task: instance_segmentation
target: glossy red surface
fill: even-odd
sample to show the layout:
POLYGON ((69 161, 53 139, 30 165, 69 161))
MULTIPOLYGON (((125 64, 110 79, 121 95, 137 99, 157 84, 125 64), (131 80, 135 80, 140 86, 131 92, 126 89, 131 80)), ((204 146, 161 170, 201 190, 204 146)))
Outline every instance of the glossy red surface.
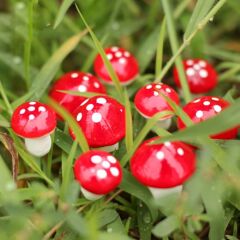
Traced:
MULTIPOLYGON (((217 84, 217 77, 218 79, 217 73, 214 69, 212 65, 205 60, 197 59, 190 59, 183 61, 185 71, 190 90, 192 93, 196 94, 205 93, 213 89, 217 84)), ((180 87, 181 86, 179 76, 176 67, 175 67, 173 71, 174 79, 175 83, 180 87)))
POLYGON ((182 184, 194 173, 196 165, 196 160, 195 154, 191 148, 185 144, 181 142, 167 142, 163 144, 155 144, 151 145, 148 143, 159 138, 152 138, 152 139, 145 141, 138 149, 133 156, 130 162, 130 168, 133 175, 138 181, 145 185, 149 187, 162 188, 169 188, 177 186, 182 184))
POLYGON ((167 102, 159 93, 159 92, 164 95, 168 97, 172 100, 177 104, 179 104, 179 99, 178 95, 174 89, 167 85, 165 84, 159 83, 157 84, 149 84, 143 87, 139 90, 135 96, 134 102, 135 104, 136 109, 143 115, 147 117, 151 117, 155 114, 164 111, 168 110, 172 110, 172 109, 167 102))
POLYGON ((96 194, 107 194, 116 188, 120 183, 122 179, 122 171, 121 167, 119 163, 114 156, 108 153, 103 151, 92 150, 83 154, 75 161, 74 168, 74 172, 75 178, 80 184, 84 188, 90 192, 96 194))
POLYGON ((76 96, 69 94, 59 92, 59 90, 71 91, 88 92, 92 92, 101 93, 105 94, 106 92, 104 87, 101 83, 96 77, 91 74, 87 73, 79 72, 74 71, 76 72, 71 72, 67 73, 54 83, 50 92, 49 96, 59 103, 62 106, 71 113, 87 98, 80 96, 76 96))
MULTIPOLYGON (((84 102, 75 110, 73 114, 84 133, 90 146, 93 147, 99 147, 112 145, 120 141, 125 135, 125 110, 124 106, 119 103, 114 99, 110 97, 106 96, 97 96, 88 99, 84 102)), ((74 138, 74 133, 70 130, 70 135, 74 138)))
MULTIPOLYGON (((139 73, 139 69, 137 61, 134 56, 124 49, 116 47, 112 47, 110 48, 105 49, 105 52, 115 71, 119 79, 122 84, 127 84, 135 79, 136 77, 139 73)), ((100 55, 98 54, 94 62, 94 70, 97 75, 100 78, 104 81, 111 84, 113 82, 112 81, 109 75, 102 59, 100 55)))
MULTIPOLYGON (((194 123, 198 123, 203 121, 209 118, 213 117, 219 113, 230 105, 227 101, 221 98, 217 97, 207 96, 202 96, 204 97, 197 98, 191 102, 188 103, 183 109, 192 120, 194 123)), ((212 138, 217 139, 229 139, 236 138, 237 134, 238 128, 235 128, 222 132, 216 135, 211 136, 212 138)), ((178 118, 177 123, 179 129, 185 128, 185 126, 181 119, 178 118)))
POLYGON ((29 138, 36 138, 41 137, 52 132, 55 129, 56 125, 56 114, 51 108, 44 104, 39 102, 27 102, 17 107, 12 116, 11 123, 12 128, 16 134, 22 137, 29 138))

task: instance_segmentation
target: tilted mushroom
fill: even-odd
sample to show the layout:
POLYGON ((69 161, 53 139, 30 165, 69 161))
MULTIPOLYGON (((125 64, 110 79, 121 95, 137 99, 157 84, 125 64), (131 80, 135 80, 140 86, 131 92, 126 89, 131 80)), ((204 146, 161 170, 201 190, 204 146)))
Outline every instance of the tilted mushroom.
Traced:
POLYGON ((187 181, 195 171, 196 161, 195 153, 193 151, 189 146, 182 142, 166 142, 162 144, 152 143, 152 142, 160 138, 156 137, 158 138, 153 138, 146 141, 139 147, 133 156, 130 161, 130 167, 132 175, 140 182, 144 185, 148 187, 154 198, 160 198, 165 196, 171 193, 177 193, 181 192, 183 184, 187 181))
MULTIPOLYGON (((213 117, 218 114, 223 110, 228 107, 229 107, 230 103, 227 101, 219 97, 209 96, 204 96, 195 99, 183 107, 184 112, 189 116, 194 123, 198 123, 203 121, 209 118, 213 117)), ((215 139, 231 139, 236 138, 238 131, 238 127, 236 127, 217 134, 210 136, 215 139)), ((179 117, 177 122, 179 130, 180 129, 185 128, 185 124, 183 122, 179 117)))
MULTIPOLYGON (((148 118, 152 117, 157 113, 159 113, 165 111, 171 111, 172 109, 169 105, 168 103, 161 94, 162 94, 167 97, 168 97, 177 104, 179 104, 179 99, 178 95, 174 89, 167 85, 162 83, 157 83, 159 84, 151 83, 153 84, 148 84, 140 89, 136 94, 135 97, 134 102, 135 106, 138 111, 143 117, 148 118)), ((159 119, 158 126, 162 127, 166 129, 171 125, 171 121, 172 115, 169 115, 159 119)))
MULTIPOLYGON (((86 92, 93 92, 105 94, 106 92, 104 87, 101 83, 96 77, 89 73, 74 71, 75 72, 70 72, 63 75, 60 79, 55 82, 50 91, 49 96, 58 103, 71 113, 87 98, 83 96, 82 96, 72 95, 74 94, 60 92, 61 90, 68 91, 73 91, 85 93, 86 92)), ((60 115, 58 117, 61 119, 60 115)))
MULTIPOLYGON (((90 147, 95 148, 100 148, 103 150, 110 152, 118 149, 118 143, 125 135, 125 109, 123 105, 122 105, 114 99, 108 96, 96 96, 90 98, 86 100, 74 111, 73 115, 84 133, 90 147)), ((70 129, 70 133, 73 138, 75 138, 74 133, 70 129)))
MULTIPOLYGON (((183 63, 187 79, 191 93, 196 94, 203 94, 210 91, 216 87, 218 80, 217 72, 215 70, 212 65, 205 60, 199 59, 189 59, 184 61, 183 62, 183 63)), ((181 87, 180 81, 178 73, 176 66, 173 71, 174 79, 175 82, 178 87, 181 87)))
MULTIPOLYGON (((108 59, 112 65, 119 79, 119 80, 122 85, 127 85, 134 81, 137 76, 138 76, 139 72, 138 62, 137 61, 133 55, 124 49, 115 46, 110 48, 105 49, 105 53, 106 53, 108 59)), ((98 54, 94 62, 94 70, 98 77, 103 81, 108 84, 113 84, 113 83, 111 79, 105 66, 101 56, 98 54)))
POLYGON ((92 150, 83 154, 75 161, 74 168, 74 172, 75 178, 81 186, 81 190, 83 194, 86 198, 90 200, 94 200, 98 199, 112 191, 119 185, 122 179, 122 171, 121 166, 117 160, 114 156, 106 152, 97 150, 92 150))
POLYGON ((44 104, 39 102, 27 102, 17 107, 12 116, 11 123, 12 128, 14 132, 25 140, 25 144, 26 148, 32 155, 40 157, 43 156, 49 152, 51 147, 51 139, 50 135, 54 130, 56 126, 56 114, 51 108, 44 104))

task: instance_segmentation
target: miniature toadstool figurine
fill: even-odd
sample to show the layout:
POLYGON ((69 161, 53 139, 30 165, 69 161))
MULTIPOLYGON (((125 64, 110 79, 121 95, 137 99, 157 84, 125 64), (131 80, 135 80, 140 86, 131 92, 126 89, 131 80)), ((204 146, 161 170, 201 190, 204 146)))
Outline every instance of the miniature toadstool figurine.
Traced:
POLYGON ((95 150, 90 150, 79 157, 75 162, 74 167, 74 171, 75 179, 80 183, 82 192, 85 197, 90 200, 96 200, 107 194, 115 189, 120 183, 122 179, 122 171, 121 166, 115 157, 108 153, 103 151, 95 150))
MULTIPOLYGON (((103 150, 110 152, 118 149, 118 143, 125 135, 125 110, 124 106, 111 97, 105 96, 96 96, 90 98, 86 100, 74 111, 73 115, 84 133, 90 147, 95 148, 100 148, 103 150)), ((70 129, 70 133, 73 138, 75 138, 74 134, 70 129)))
POLYGON ((50 135, 54 130, 56 126, 56 115, 54 111, 48 106, 42 103, 38 102, 27 102, 17 107, 12 116, 11 123, 12 128, 14 132, 25 140, 25 145, 27 150, 33 155, 39 157, 43 156, 49 152, 51 147, 51 139, 50 135))
POLYGON ((159 144, 151 143, 160 138, 156 137, 144 142, 137 150, 134 154, 130 161, 130 167, 132 175, 140 182, 144 185, 148 187, 154 198, 160 198, 172 193, 178 193, 182 191, 182 186, 187 179, 194 173, 196 164, 196 159, 195 154, 189 146, 182 142, 167 142, 159 144))
MULTIPOLYGON (((167 85, 162 83, 153 83, 147 85, 143 87, 136 93, 134 101, 135 105, 135 106, 138 111, 143 117, 148 118, 152 117, 157 113, 164 111, 172 111, 172 109, 164 98, 161 94, 168 97, 177 104, 179 104, 179 99, 178 95, 174 89, 167 85)), ((171 119, 172 115, 169 115, 159 119, 158 126, 167 129, 171 124, 171 119)))
MULTIPOLYGON (((230 105, 230 103, 223 99, 218 97, 207 96, 203 96, 196 99, 190 102, 186 105, 183 108, 184 112, 189 116, 194 123, 198 123, 203 121, 209 118, 213 117, 219 113, 230 105)), ((236 127, 217 134, 210 136, 215 139, 231 139, 236 138, 238 131, 238 127, 236 127)), ((179 129, 185 128, 185 124, 183 122, 180 118, 178 118, 177 123, 179 129)))
MULTIPOLYGON (((112 65, 119 79, 121 85, 127 85, 134 81, 137 76, 138 76, 139 72, 138 62, 137 61, 133 55, 124 49, 115 46, 110 48, 105 49, 105 52, 108 59, 112 65)), ((98 77, 103 81, 108 84, 113 84, 112 81, 111 77, 110 77, 102 59, 102 57, 98 54, 94 62, 94 70, 98 77)))
MULTIPOLYGON (((89 73, 80 72, 74 71, 75 72, 70 72, 63 75, 60 79, 55 82, 50 92, 49 96, 58 103, 71 113, 87 98, 83 96, 77 96, 72 94, 60 92, 60 90, 71 91, 76 91, 84 93, 85 92, 93 92, 105 94, 106 93, 105 88, 101 83, 96 77, 89 73)), ((60 115, 58 117, 61 119, 60 115)))
MULTIPOLYGON (((211 64, 206 61, 207 60, 195 59, 190 59, 183 61, 183 63, 187 79, 191 93, 196 94, 203 94, 210 91, 210 90, 214 89, 217 84, 217 73, 211 64)), ((178 73, 176 66, 173 71, 174 79, 174 80, 178 87, 181 87, 180 81, 178 73)))

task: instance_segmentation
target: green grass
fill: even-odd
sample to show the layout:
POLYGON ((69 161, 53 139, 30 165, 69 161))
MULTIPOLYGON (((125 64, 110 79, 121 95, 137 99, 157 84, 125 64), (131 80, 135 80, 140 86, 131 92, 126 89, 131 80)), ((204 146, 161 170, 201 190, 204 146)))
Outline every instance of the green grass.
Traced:
MULTIPOLYGON (((235 240, 240 238, 239 230, 240 214, 240 139, 225 141, 214 141, 207 136, 240 124, 240 102, 239 98, 240 64, 239 25, 240 19, 239 0, 196 0, 120 0, 116 1, 102 0, 66 0, 62 1, 36 0, 23 1, 19 0, 1 0, 0 5, 0 185, 0 239, 44 239, 123 240, 128 239, 155 240, 186 239, 235 240), (119 150, 113 153, 123 166, 123 180, 118 189, 103 198, 93 202, 86 200, 80 192, 80 187, 74 180, 72 168, 75 160, 82 152, 88 151, 89 147, 84 135, 74 119, 56 103, 49 100, 46 95, 52 83, 65 72, 75 70, 93 72, 93 62, 97 53, 101 54, 114 83, 113 87, 107 87, 108 94, 121 102, 126 107, 126 137, 120 144, 119 150), (129 162, 131 157, 144 140, 154 136, 160 136, 159 142, 181 140, 197 145, 197 170, 193 177, 185 184, 183 193, 178 197, 174 195, 158 201, 153 199, 148 189, 140 184, 129 172, 129 162), (209 95, 221 96, 232 102, 232 106, 215 117, 194 126, 181 109, 191 98, 182 65, 182 59, 200 57, 212 62, 219 74, 219 84, 209 95), (28 100, 40 100, 54 107, 63 116, 65 123, 60 123, 52 137, 53 145, 49 154, 41 158, 32 157, 25 149, 22 139, 16 136, 10 126, 11 115, 15 107, 28 100), (147 120, 143 119, 137 112, 133 103, 134 95, 139 88, 147 83, 162 81, 176 88, 173 83, 172 69, 175 63, 179 71, 183 88, 183 94, 180 107, 166 98, 174 110, 175 115, 180 116, 188 127, 178 132, 174 127, 167 131, 156 126, 157 119, 171 112, 160 113, 147 120), (138 59, 141 73, 132 85, 123 88, 119 83, 118 78, 104 52, 104 47, 118 45, 130 50, 138 59), (76 142, 69 136, 68 127, 74 129, 76 142)), ((91 97, 94 93, 67 92, 70 94, 91 97)))

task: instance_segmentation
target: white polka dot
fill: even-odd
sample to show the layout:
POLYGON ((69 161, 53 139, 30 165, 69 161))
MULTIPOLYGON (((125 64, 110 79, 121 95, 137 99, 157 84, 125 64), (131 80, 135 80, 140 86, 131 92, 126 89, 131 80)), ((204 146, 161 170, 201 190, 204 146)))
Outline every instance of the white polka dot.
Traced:
POLYGON ((114 164, 117 162, 116 158, 112 156, 107 156, 108 161, 114 164))
POLYGON ((120 52, 116 52, 115 55, 117 58, 122 57, 122 53, 120 52))
POLYGON ((177 151, 177 153, 181 156, 185 155, 184 154, 184 150, 182 148, 178 148, 177 151))
POLYGON ((102 98, 97 98, 96 102, 100 104, 104 104, 108 101, 106 99, 101 97, 102 98))
POLYGON ((94 86, 95 88, 99 88, 100 86, 98 82, 94 82, 94 86))
POLYGON ((120 64, 125 64, 126 63, 126 59, 124 58, 120 58, 119 61, 120 64))
POLYGON ((30 106, 29 108, 28 106, 28 111, 35 111, 35 107, 34 106, 30 106))
POLYGON ((39 112, 45 112, 46 110, 47 109, 43 106, 39 106, 38 109, 39 112))
POLYGON ((91 111, 94 107, 94 105, 93 104, 89 104, 86 106, 86 110, 91 111))
POLYGON ((158 84, 159 85, 154 86, 158 89, 161 89, 162 86, 158 84))
POLYGON ((167 142, 164 143, 165 146, 170 147, 171 145, 171 143, 167 141, 167 142))
POLYGON ((151 89, 152 87, 152 85, 148 85, 147 84, 146 89, 151 89))
POLYGON ((35 116, 32 114, 29 115, 29 120, 31 120, 35 119, 35 116))
POLYGON ((158 96, 160 94, 158 92, 154 91, 153 94, 154 96, 158 96))
POLYGON ((114 56, 110 53, 108 53, 107 56, 108 60, 111 60, 113 57, 114 56))
POLYGON ((82 118, 82 113, 78 113, 76 120, 79 122, 82 118))
POLYGON ((162 151, 158 151, 156 154, 157 159, 162 160, 163 160, 165 156, 163 152, 162 151))
POLYGON ((82 106, 88 102, 90 100, 88 99, 85 100, 79 105, 82 106))
POLYGON ((90 80, 89 79, 89 77, 87 76, 83 76, 83 80, 86 81, 90 80))
POLYGON ((189 59, 191 60, 187 60, 186 63, 188 66, 192 66, 194 62, 192 61, 194 60, 189 59))
POLYGON ((193 68, 189 68, 186 70, 186 74, 189 76, 191 76, 195 75, 195 70, 193 68))
POLYGON ((114 47, 111 48, 112 51, 115 52, 119 50, 119 48, 114 46, 114 47))
POLYGON ((104 169, 100 169, 96 171, 98 172, 96 173, 98 178, 101 179, 103 179, 107 177, 107 173, 104 169))
POLYGON ((171 91, 171 89, 170 88, 166 88, 166 92, 170 93, 171 91))
POLYGON ((199 70, 201 69, 200 65, 196 64, 194 64, 193 68, 198 71, 199 70))
POLYGON ((212 100, 219 101, 219 98, 213 97, 212 96, 212 100))
POLYGON ((130 53, 127 51, 125 51, 124 54, 125 57, 130 57, 130 53))
POLYGON ((79 76, 78 73, 72 73, 71 76, 73 78, 77 78, 79 76))
POLYGON ((198 64, 202 67, 206 67, 207 65, 205 61, 201 60, 201 62, 200 60, 198 64))
POLYGON ((201 69, 199 73, 199 74, 202 78, 206 78, 208 76, 208 72, 206 70, 202 69, 201 69))
POLYGON ((81 84, 78 88, 78 91, 81 92, 86 92, 87 90, 86 86, 82 85, 81 84))
POLYGON ((196 112, 196 117, 199 118, 203 117, 203 111, 200 110, 196 112))
POLYGON ((210 105, 210 101, 205 101, 204 100, 203 105, 208 106, 210 105))
POLYGON ((95 155, 91 157, 91 162, 95 164, 97 164, 101 163, 102 159, 101 156, 97 155, 95 155))
POLYGON ((213 107, 216 112, 221 112, 222 109, 221 106, 217 105, 214 105, 213 107))
POLYGON ((35 102, 29 102, 30 105, 35 105, 37 103, 35 102))
POLYGON ((102 167, 107 168, 109 168, 111 164, 107 161, 103 161, 102 163, 102 167))
POLYGON ((27 111, 25 109, 21 109, 20 112, 21 115, 25 113, 27 111))
POLYGON ((115 167, 111 167, 110 170, 111 174, 116 177, 119 176, 119 170, 115 167))
POLYGON ((99 113, 93 113, 92 117, 92 121, 96 123, 99 123, 101 121, 102 117, 103 116, 99 113))
POLYGON ((200 100, 202 99, 197 99, 192 102, 196 103, 200 102, 200 100))

